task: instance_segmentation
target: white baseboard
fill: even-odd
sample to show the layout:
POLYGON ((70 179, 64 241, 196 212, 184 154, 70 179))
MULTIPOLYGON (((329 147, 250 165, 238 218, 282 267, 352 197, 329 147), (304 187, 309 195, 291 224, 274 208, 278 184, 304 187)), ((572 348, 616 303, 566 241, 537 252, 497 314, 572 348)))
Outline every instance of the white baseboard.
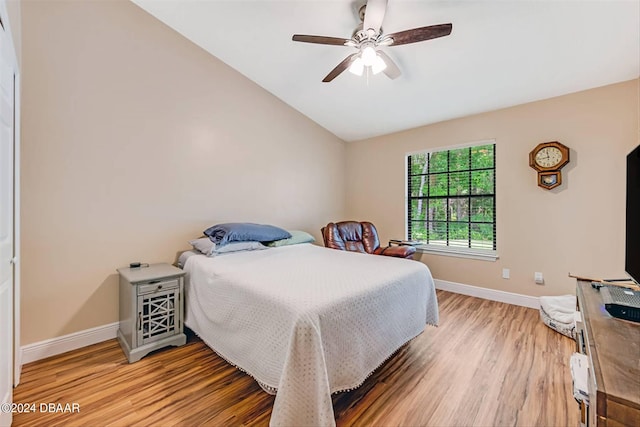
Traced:
POLYGON ((460 294, 516 305, 530 308, 539 309, 540 305, 539 298, 525 295, 490 289, 452 282, 436 279, 434 279, 436 289, 438 289, 460 294))
POLYGON ((105 325, 54 338, 31 344, 26 345, 21 347, 22 357, 22 363, 25 364, 52 356, 94 344, 111 339, 116 338, 119 322, 109 324, 105 325))

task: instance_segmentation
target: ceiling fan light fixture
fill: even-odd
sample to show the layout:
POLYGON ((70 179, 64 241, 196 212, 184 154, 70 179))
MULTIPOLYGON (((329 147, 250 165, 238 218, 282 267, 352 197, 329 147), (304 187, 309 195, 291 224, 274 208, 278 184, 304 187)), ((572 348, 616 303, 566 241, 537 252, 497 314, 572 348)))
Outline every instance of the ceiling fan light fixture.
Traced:
POLYGON ((353 74, 357 75, 358 76, 362 76, 364 71, 365 66, 363 61, 361 57, 357 57, 352 63, 350 67, 349 66, 349 71, 353 74))
POLYGON ((367 66, 372 66, 375 62, 375 61, 378 56, 375 50, 372 46, 367 46, 362 49, 361 56, 364 65, 367 66))
POLYGON ((387 66, 385 62, 377 53, 373 63, 371 67, 372 69, 372 73, 375 75, 383 71, 387 68, 387 66))

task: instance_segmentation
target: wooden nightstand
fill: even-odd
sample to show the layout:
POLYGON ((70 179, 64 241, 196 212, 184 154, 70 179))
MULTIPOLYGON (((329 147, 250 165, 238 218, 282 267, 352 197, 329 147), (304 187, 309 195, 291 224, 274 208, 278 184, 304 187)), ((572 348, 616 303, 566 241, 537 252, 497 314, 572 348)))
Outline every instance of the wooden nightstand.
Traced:
POLYGON ((186 344, 186 336, 183 332, 183 283, 185 272, 169 264, 152 264, 147 267, 125 268, 116 269, 120 275, 119 286, 119 327, 117 338, 130 363, 136 362, 152 351, 169 345, 180 346, 186 344))

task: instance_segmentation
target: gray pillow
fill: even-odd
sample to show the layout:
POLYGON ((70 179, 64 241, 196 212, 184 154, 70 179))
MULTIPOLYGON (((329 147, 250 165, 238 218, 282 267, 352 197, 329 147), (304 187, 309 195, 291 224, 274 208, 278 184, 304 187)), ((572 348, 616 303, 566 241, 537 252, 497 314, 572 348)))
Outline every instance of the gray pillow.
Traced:
POLYGON ((226 223, 215 225, 205 230, 204 234, 210 238, 212 242, 216 244, 218 248, 223 246, 232 241, 249 241, 268 242, 292 237, 291 234, 284 229, 270 225, 257 224, 251 223, 226 223))
POLYGON ((203 238, 195 239, 188 242, 194 249, 206 255, 210 255, 215 245, 207 236, 203 238))

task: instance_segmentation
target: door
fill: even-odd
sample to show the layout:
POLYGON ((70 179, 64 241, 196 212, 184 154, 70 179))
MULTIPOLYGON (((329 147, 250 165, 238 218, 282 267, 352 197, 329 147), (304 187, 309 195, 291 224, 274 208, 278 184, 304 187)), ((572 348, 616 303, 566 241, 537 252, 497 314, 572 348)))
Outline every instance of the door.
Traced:
MULTIPOLYGON (((14 119, 14 71, 12 54, 13 48, 8 35, 2 25, 0 25, 0 404, 12 403, 14 342, 13 329, 14 306, 13 295, 14 256, 13 222, 14 202, 14 131, 13 127, 14 119)), ((0 426, 10 425, 12 418, 11 412, 0 411, 0 426)))

